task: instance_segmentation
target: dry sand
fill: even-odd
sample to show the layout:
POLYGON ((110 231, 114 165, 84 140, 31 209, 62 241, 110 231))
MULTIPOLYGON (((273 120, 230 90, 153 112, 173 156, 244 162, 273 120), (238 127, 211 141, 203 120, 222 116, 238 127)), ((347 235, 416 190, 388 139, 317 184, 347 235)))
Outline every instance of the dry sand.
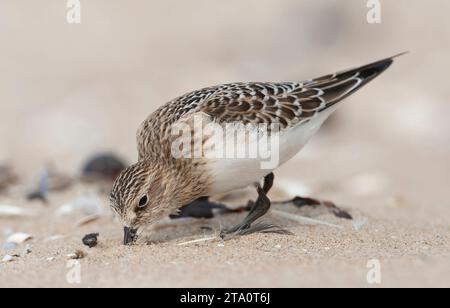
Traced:
POLYGON ((0 165, 10 164, 20 176, 19 184, 0 196, 0 202, 36 212, 34 217, 0 218, 0 246, 11 232, 28 232, 34 237, 13 251, 0 250, 0 255, 22 253, 27 245, 32 245, 32 252, 9 263, 0 263, 0 287, 24 286, 85 287, 101 286, 244 287, 357 286, 361 287, 450 286, 450 200, 447 193, 450 180, 450 139, 448 70, 450 43, 448 32, 450 2, 439 0, 412 0, 382 1, 383 23, 373 26, 366 22, 366 1, 279 1, 267 0, 214 2, 200 0, 182 1, 83 1, 82 25, 67 25, 65 2, 2 0, 0 4, 0 39, 5 42, 0 50, 0 165), (273 200, 284 199, 304 191, 313 196, 332 200, 352 213, 358 223, 368 220, 358 232, 350 221, 339 220, 323 210, 297 209, 287 206, 280 209, 338 224, 342 230, 324 226, 307 226, 270 215, 264 219, 288 227, 295 235, 256 234, 223 242, 219 240, 179 246, 181 242, 206 237, 243 219, 237 214, 162 229, 145 234, 150 245, 127 247, 121 245, 121 226, 112 220, 108 209, 107 194, 96 185, 76 184, 67 191, 51 193, 48 205, 23 199, 36 184, 36 175, 49 165, 74 176, 87 156, 102 150, 111 150, 132 162, 136 157, 135 132, 141 121, 161 104, 185 92, 210 85, 236 81, 301 80, 379 59, 406 50, 411 51, 378 79, 348 100, 301 154, 277 172, 273 200), (62 205, 89 194, 98 194, 104 210, 102 218, 82 227, 73 227, 81 213, 60 217, 55 213, 62 205), (81 285, 67 284, 67 256, 78 249, 88 254, 81 261, 81 285), (367 284, 367 261, 380 260, 382 284, 367 284), (100 246, 90 249, 81 244, 82 236, 92 232, 100 232, 100 246), (46 239, 55 235, 67 236, 50 242, 46 239))
MULTIPOLYGON (((26 209, 38 210, 42 215, 32 218, 1 219, 1 228, 31 233, 35 238, 25 243, 32 245, 32 252, 9 263, 0 265, 0 286, 111 287, 301 287, 323 286, 348 287, 450 286, 450 233, 448 200, 443 204, 445 192, 437 195, 434 182, 448 182, 449 175, 430 168, 423 168, 420 179, 408 171, 419 158, 414 154, 383 171, 385 157, 378 157, 378 174, 356 172, 365 168, 359 161, 352 162, 350 157, 336 155, 332 163, 319 162, 327 156, 321 154, 312 162, 300 158, 278 172, 280 182, 285 186, 276 185, 272 198, 279 200, 288 196, 285 188, 303 190, 307 188, 320 196, 335 200, 355 216, 354 222, 337 219, 326 211, 318 209, 297 209, 291 206, 279 206, 275 209, 315 218, 342 226, 342 230, 326 226, 307 226, 270 214, 264 219, 289 228, 296 235, 256 234, 225 241, 218 240, 182 245, 178 244, 191 240, 205 238, 216 234, 221 227, 231 225, 242 219, 242 214, 231 214, 210 220, 194 220, 145 232, 138 246, 126 247, 121 245, 121 228, 107 211, 101 219, 81 227, 73 227, 81 214, 77 213, 59 218, 54 212, 64 203, 95 189, 90 185, 78 184, 68 191, 51 195, 49 205, 22 202, 26 209), (67 282, 67 256, 79 249, 87 253, 87 257, 81 260, 81 285, 72 285, 67 282), (375 258, 381 262, 381 285, 369 285, 366 278, 368 271, 367 262, 375 258), (83 235, 92 232, 100 232, 99 245, 91 250, 80 243, 83 235), (321 180, 328 174, 351 174, 340 179, 330 178, 328 183, 321 180), (45 240, 53 235, 65 235, 66 237, 50 241, 45 240), (300 177, 294 176, 292 166, 297 166, 300 177), (415 185, 421 192, 411 190, 415 185)), ((391 148, 384 154, 390 156, 396 151, 391 148)), ((23 243, 16 251, 20 253, 26 248, 23 243)), ((107 197, 103 194, 102 203, 107 207, 107 197)), ((305 156, 315 154, 307 148, 305 156)))

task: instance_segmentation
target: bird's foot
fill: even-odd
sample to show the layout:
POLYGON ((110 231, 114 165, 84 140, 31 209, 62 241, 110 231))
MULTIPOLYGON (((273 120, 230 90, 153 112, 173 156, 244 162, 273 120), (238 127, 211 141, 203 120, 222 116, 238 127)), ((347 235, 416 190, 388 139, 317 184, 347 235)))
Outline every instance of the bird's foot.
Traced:
POLYGON ((271 233, 288 235, 292 235, 293 233, 279 226, 272 224, 264 222, 256 222, 255 224, 242 226, 239 228, 236 226, 228 230, 224 230, 220 233, 220 237, 224 240, 229 240, 236 237, 248 235, 256 233, 271 233))

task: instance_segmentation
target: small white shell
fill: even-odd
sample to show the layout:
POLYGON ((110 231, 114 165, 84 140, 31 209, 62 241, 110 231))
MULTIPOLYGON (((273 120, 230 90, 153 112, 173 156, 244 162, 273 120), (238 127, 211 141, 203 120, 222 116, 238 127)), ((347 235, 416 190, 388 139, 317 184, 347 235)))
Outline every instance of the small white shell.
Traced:
POLYGON ((26 241, 31 239, 33 237, 29 234, 25 233, 15 233, 8 237, 7 242, 9 243, 13 243, 20 244, 25 242, 26 241))
POLYGON ((13 261, 14 259, 14 257, 10 255, 7 255, 3 257, 2 261, 3 263, 7 263, 13 261))

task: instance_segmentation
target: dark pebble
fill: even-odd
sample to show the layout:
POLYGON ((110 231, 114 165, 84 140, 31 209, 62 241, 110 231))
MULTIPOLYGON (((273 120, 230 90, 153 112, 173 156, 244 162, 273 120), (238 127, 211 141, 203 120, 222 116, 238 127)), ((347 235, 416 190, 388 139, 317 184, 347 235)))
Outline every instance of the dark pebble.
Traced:
POLYGON ((82 240, 82 241, 84 245, 90 247, 88 248, 92 248, 98 245, 98 239, 99 233, 93 233, 85 236, 82 240))

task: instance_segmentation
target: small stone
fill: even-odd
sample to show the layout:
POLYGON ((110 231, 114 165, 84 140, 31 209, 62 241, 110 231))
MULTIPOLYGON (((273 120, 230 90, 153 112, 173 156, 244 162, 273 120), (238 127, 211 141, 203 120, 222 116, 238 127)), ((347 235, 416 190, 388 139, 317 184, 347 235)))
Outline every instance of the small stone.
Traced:
POLYGON ((93 248, 93 247, 97 246, 98 242, 98 239, 99 233, 94 233, 84 236, 84 238, 82 240, 83 244, 89 247, 89 248, 93 248))

